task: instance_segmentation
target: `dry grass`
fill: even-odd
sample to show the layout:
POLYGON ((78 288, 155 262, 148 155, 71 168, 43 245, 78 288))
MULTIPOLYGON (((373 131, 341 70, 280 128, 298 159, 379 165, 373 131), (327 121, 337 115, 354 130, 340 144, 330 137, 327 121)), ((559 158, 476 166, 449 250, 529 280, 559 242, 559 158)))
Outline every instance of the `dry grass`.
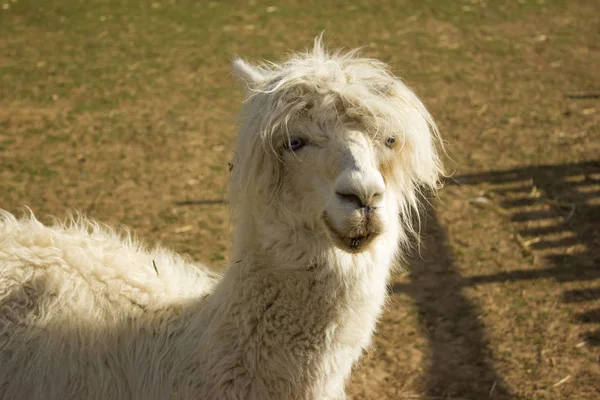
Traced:
POLYGON ((114 0, 72 1, 0 0, 0 206, 13 212, 26 205, 42 216, 76 208, 99 220, 132 226, 145 241, 164 244, 192 257, 225 267, 229 249, 229 226, 226 199, 228 164, 236 131, 235 117, 244 95, 231 79, 229 65, 232 54, 278 60, 290 49, 304 49, 322 29, 333 47, 365 46, 364 53, 389 63, 425 100, 439 124, 452 159, 447 165, 454 174, 429 217, 422 254, 414 257, 410 274, 394 280, 389 306, 375 338, 375 346, 355 372, 348 389, 355 399, 596 399, 600 397, 600 164, 600 106, 597 99, 600 77, 600 8, 595 1, 469 1, 287 2, 285 6, 266 2, 200 2, 185 0, 125 2, 114 0))

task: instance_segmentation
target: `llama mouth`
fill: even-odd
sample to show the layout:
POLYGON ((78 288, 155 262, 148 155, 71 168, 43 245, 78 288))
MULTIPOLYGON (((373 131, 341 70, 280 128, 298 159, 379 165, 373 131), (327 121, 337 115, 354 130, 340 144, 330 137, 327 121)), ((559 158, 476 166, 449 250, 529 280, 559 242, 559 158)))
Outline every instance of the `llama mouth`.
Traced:
POLYGON ((381 229, 377 223, 373 221, 373 218, 367 218, 359 233, 344 234, 334 227, 329 218, 327 213, 323 213, 323 220, 334 241, 338 246, 347 251, 353 253, 357 253, 362 251, 381 233, 381 229))

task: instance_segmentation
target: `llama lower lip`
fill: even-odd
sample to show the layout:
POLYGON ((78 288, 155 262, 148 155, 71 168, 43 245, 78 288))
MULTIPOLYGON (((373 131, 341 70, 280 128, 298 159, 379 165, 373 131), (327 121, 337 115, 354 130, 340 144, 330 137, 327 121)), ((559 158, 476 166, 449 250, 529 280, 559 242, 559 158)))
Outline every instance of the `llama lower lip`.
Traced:
POLYGON ((377 229, 370 231, 363 235, 353 236, 347 236, 342 233, 333 226, 327 214, 328 213, 323 213, 323 219, 325 224, 331 235, 339 247, 343 248, 343 249, 352 253, 357 253, 363 250, 378 235, 380 231, 377 229))

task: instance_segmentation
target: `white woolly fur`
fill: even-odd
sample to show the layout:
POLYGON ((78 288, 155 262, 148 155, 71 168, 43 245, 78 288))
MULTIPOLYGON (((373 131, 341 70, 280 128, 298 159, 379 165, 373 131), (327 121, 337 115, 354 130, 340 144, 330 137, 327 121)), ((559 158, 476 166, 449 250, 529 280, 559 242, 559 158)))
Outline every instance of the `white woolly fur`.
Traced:
POLYGON ((368 344, 385 301, 388 274, 408 242, 421 189, 436 188, 441 169, 435 146, 438 136, 434 123, 419 99, 380 62, 352 54, 328 54, 317 39, 313 50, 294 56, 282 65, 268 64, 256 68, 240 60, 234 61, 234 72, 247 82, 250 94, 245 106, 234 162, 230 199, 234 229, 232 263, 223 277, 163 249, 146 250, 124 235, 82 217, 45 227, 31 215, 18 219, 6 212, 0 212, 0 399, 344 399, 344 385, 352 367, 368 344))

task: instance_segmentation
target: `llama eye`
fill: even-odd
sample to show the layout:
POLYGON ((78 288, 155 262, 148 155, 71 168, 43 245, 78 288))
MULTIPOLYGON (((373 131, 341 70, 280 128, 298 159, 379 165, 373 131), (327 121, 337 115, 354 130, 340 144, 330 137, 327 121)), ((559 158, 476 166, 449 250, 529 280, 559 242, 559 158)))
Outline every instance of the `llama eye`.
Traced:
POLYGON ((396 137, 388 137, 385 141, 386 146, 390 148, 394 147, 393 146, 396 142, 396 137))
POLYGON ((286 148, 293 151, 296 151, 305 146, 306 143, 305 140, 297 137, 291 137, 286 148))

